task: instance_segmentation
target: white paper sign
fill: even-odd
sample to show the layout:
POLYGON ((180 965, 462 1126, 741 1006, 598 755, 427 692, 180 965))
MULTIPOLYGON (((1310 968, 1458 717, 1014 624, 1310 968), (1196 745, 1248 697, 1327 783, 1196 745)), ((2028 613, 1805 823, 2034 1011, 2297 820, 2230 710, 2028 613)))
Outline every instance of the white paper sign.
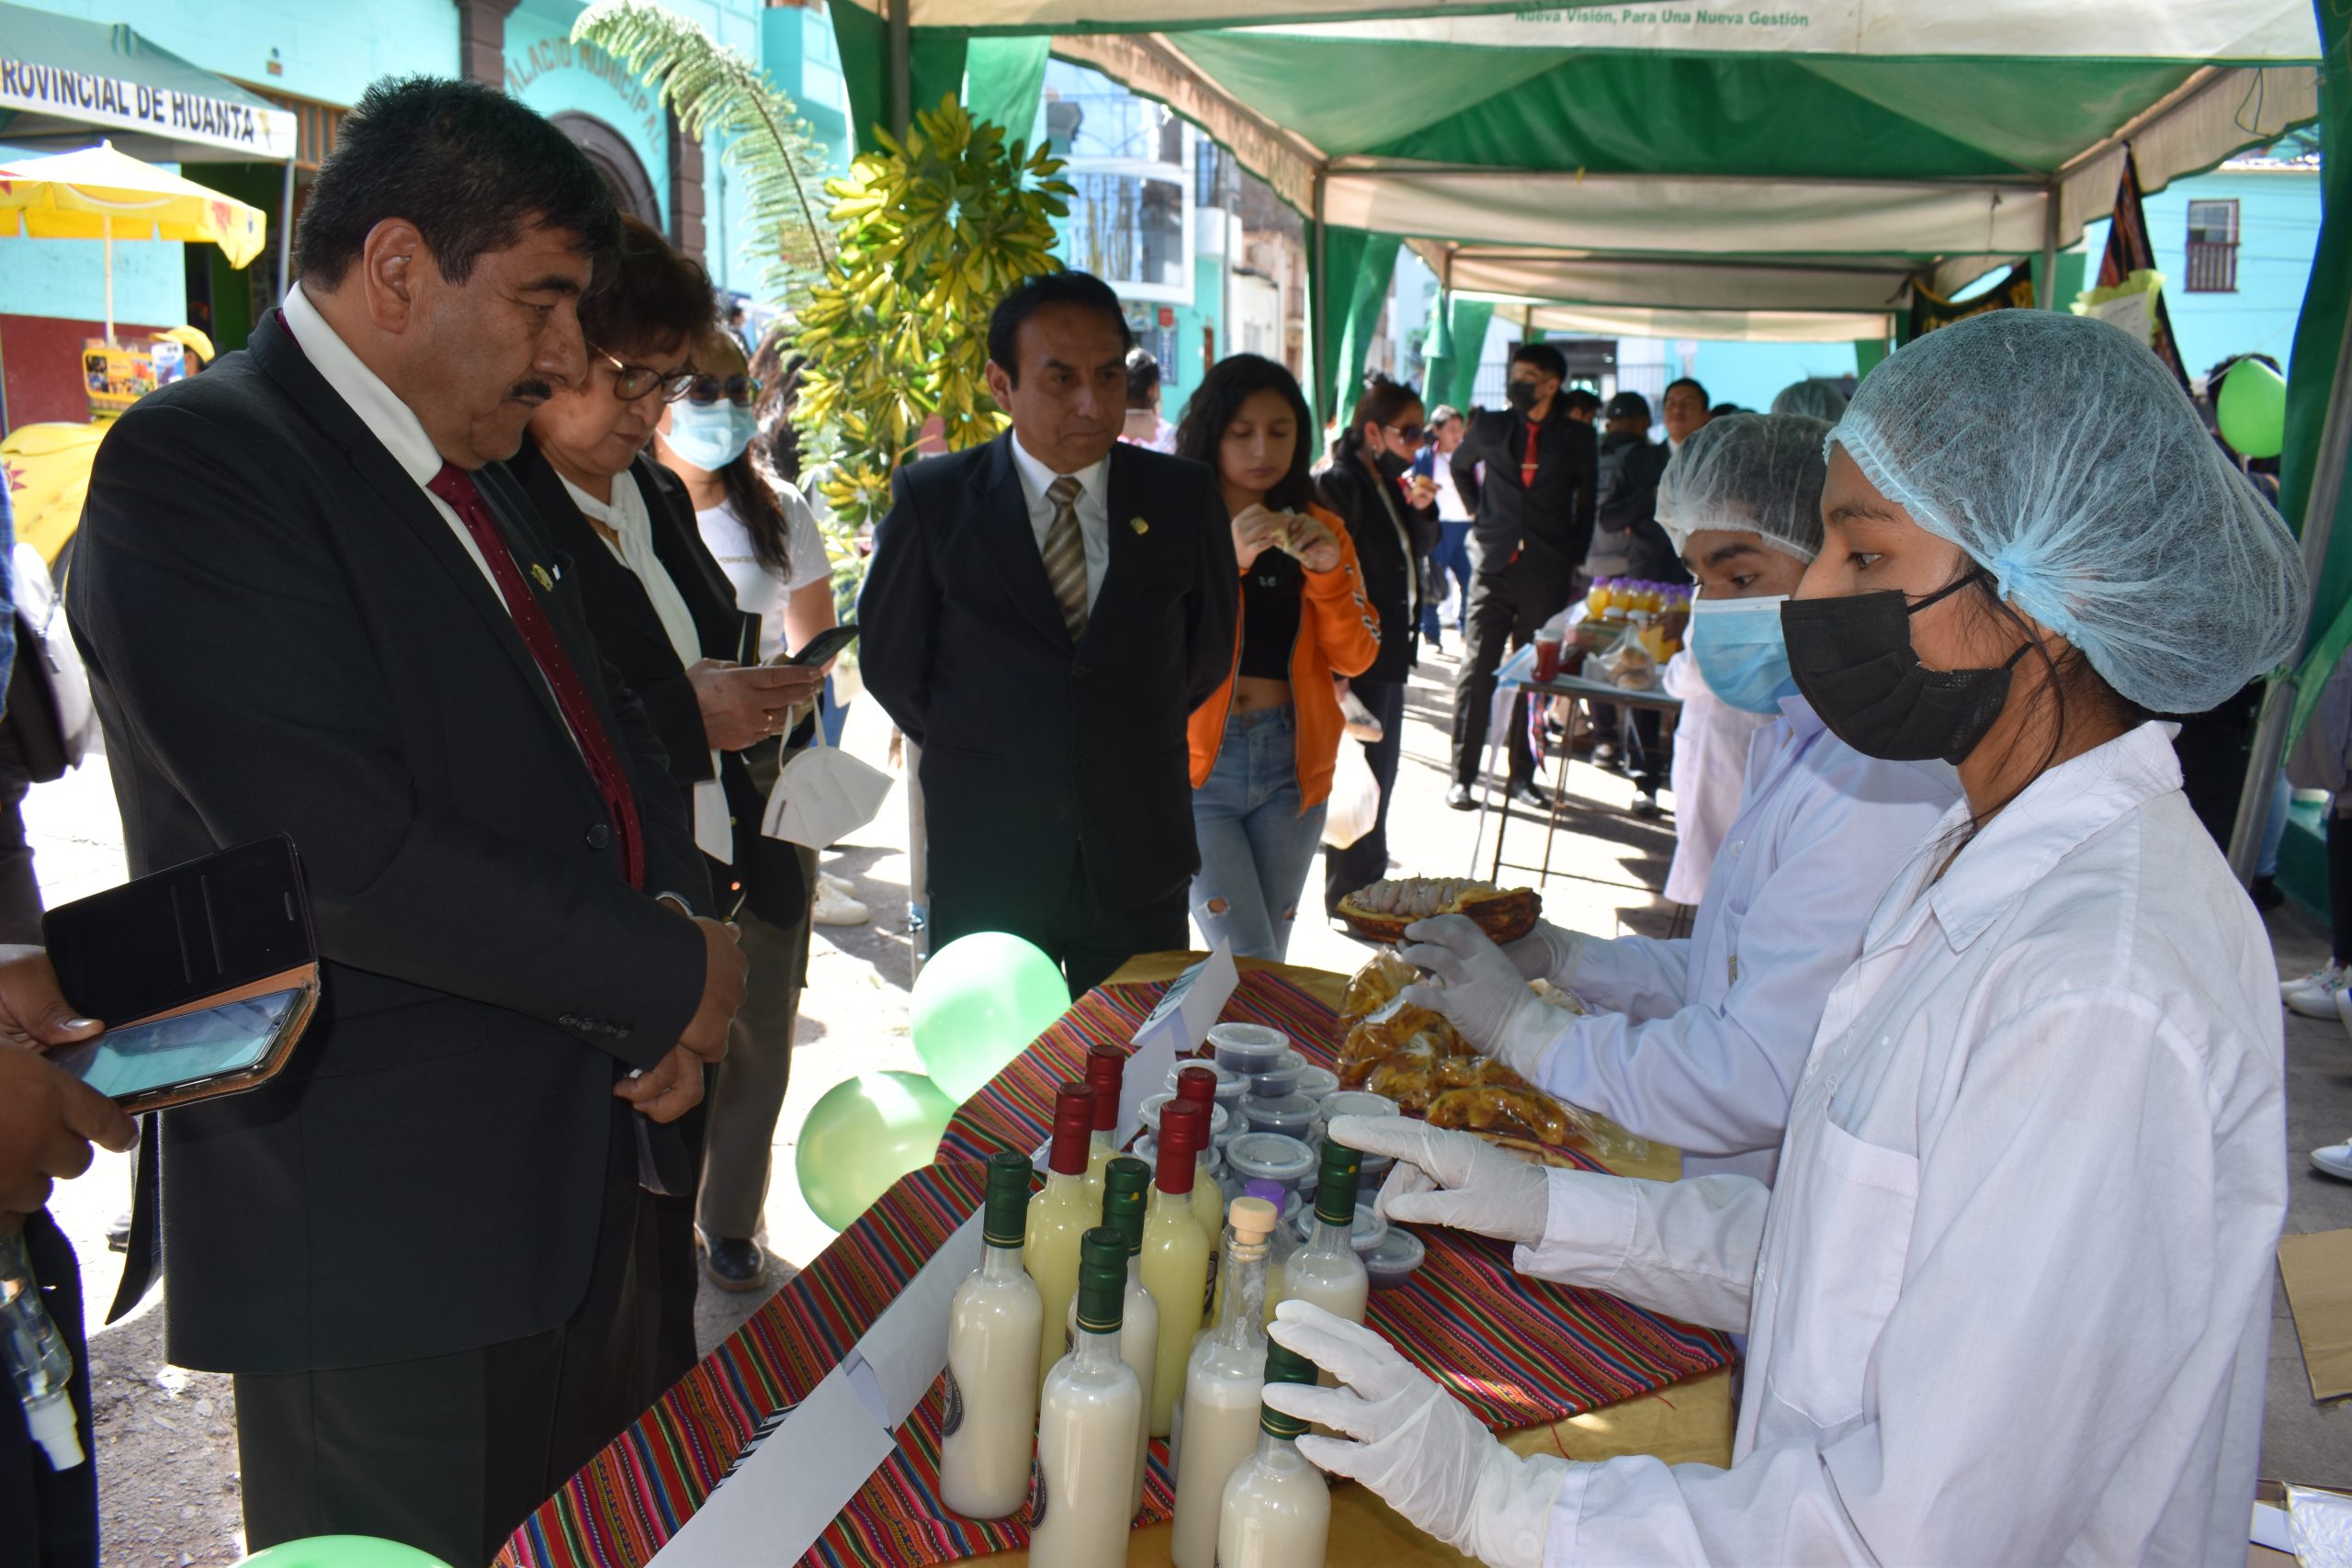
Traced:
POLYGON ((844 1367, 837 1368, 725 1479, 652 1560, 662 1568, 739 1568, 745 1563, 797 1562, 896 1447, 890 1431, 876 1419, 844 1367))
POLYGON ((1193 1055, 1238 987, 1238 973, 1228 943, 1221 940, 1205 960, 1182 972, 1136 1032, 1123 1087, 1118 1138, 1123 1145, 1138 1129, 1141 1099, 1162 1090, 1179 1058, 1193 1055))

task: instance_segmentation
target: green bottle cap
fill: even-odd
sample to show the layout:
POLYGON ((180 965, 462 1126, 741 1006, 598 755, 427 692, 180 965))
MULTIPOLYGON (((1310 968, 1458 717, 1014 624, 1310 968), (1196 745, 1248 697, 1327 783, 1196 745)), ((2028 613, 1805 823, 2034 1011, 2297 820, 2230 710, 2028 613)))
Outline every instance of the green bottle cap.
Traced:
POLYGON ((1095 1227, 1082 1235, 1077 1293, 1079 1327, 1088 1333, 1103 1334, 1116 1332, 1122 1325, 1128 1256, 1126 1240, 1119 1231, 1107 1227, 1095 1227))
MULTIPOLYGON (((1319 1369, 1310 1359, 1270 1339, 1265 1371, 1265 1383, 1315 1384, 1319 1379, 1319 1369)), ((1306 1429, 1307 1423, 1266 1405, 1261 1408, 1261 1431, 1279 1438, 1295 1438, 1306 1429)))
POLYGON ((1025 1213, 1031 1191, 1032 1168, 1029 1157, 1010 1150, 994 1153, 989 1159, 982 1233, 986 1245, 1001 1248, 1019 1247, 1024 1243, 1025 1213))
POLYGON ((1351 1229, 1355 1211, 1362 1158, 1361 1152, 1329 1138, 1323 1145, 1316 1202, 1316 1218, 1324 1223, 1351 1229))
POLYGON ((1139 1158, 1125 1155, 1110 1160, 1105 1169, 1103 1225, 1120 1232, 1126 1241, 1128 1256, 1139 1255, 1143 1237, 1148 1190, 1152 1178, 1151 1167, 1139 1158))

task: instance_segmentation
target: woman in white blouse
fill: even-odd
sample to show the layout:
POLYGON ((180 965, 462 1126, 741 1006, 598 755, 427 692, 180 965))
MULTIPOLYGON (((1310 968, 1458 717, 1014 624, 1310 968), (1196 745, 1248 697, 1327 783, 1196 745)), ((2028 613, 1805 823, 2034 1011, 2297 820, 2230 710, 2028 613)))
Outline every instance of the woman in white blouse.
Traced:
POLYGON ((1425 1528, 1490 1563, 2203 1563, 2241 1561, 2261 1435, 2275 1243, 2286 1205, 2281 1043, 2274 955, 2256 915, 2188 807, 2160 712, 2199 711, 2294 651, 2308 594, 2294 540, 2206 434, 2175 381, 2144 344, 2096 320, 2004 310, 1924 336, 1872 372, 1832 435, 1822 552, 1782 614, 1792 672, 1824 722, 1863 753, 1952 761, 1966 793, 1877 903, 1859 958, 1834 988, 1798 1085, 1773 1188, 1736 1176, 1657 1183, 1529 1167, 1462 1134, 1339 1118, 1332 1136, 1399 1159, 1380 1205, 1391 1219, 1463 1224, 1520 1244, 1517 1267, 1749 1337, 1731 1467, 1626 1458, 1594 1464, 1510 1454, 1438 1386, 1366 1329, 1286 1302, 1272 1333, 1339 1376, 1340 1389, 1269 1388, 1268 1403, 1335 1429, 1299 1446, 1325 1469, 1360 1478, 1425 1528))

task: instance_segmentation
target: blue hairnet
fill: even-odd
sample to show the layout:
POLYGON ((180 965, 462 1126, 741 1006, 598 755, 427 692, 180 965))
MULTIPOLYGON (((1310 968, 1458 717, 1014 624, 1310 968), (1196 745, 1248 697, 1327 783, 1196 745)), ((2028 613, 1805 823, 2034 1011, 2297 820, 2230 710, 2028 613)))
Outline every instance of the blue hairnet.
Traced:
POLYGON ((2296 652, 2307 609, 2308 586, 2298 545, 2278 514, 2216 446, 2177 381, 2146 345, 2093 318, 2007 308, 1964 319, 1907 344, 1871 372, 1827 440, 1844 446, 1870 483, 1927 529, 1953 542, 1990 573, 2002 598, 2077 648, 2118 694, 2155 713, 2207 710, 2296 652))
POLYGON ((1823 536, 1820 501, 1826 472, 1824 439, 1830 428, 1826 421, 1795 415, 1741 413, 1715 418, 1686 438, 1664 469, 1658 486, 1655 516, 1680 551, 1692 532, 1712 529, 1755 531, 1769 545, 1809 563, 1819 552, 1823 536))
POLYGON ((1833 381, 1818 378, 1806 378, 1792 384, 1776 395, 1770 407, 1772 414, 1799 414, 1834 422, 1842 416, 1848 405, 1847 396, 1833 381))

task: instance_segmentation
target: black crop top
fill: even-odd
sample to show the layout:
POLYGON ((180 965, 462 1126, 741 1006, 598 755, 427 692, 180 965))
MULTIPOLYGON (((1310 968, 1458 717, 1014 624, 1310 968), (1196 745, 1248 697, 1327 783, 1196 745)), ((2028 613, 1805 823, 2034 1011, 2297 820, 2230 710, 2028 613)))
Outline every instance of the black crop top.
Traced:
POLYGON ((1243 578, 1241 646, 1238 675, 1289 682, 1292 676, 1291 660, 1295 642, 1302 630, 1304 570, 1292 556, 1271 547, 1259 556, 1243 578))

